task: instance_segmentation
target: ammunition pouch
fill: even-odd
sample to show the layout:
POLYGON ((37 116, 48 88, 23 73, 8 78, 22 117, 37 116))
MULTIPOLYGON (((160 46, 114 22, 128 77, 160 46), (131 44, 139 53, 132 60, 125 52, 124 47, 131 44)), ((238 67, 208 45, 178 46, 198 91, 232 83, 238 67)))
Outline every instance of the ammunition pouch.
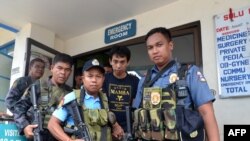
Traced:
POLYGON ((84 117, 84 121, 89 129, 90 135, 91 136, 93 140, 99 141, 104 140, 110 140, 111 138, 111 130, 109 126, 108 128, 108 113, 107 109, 84 109, 83 111, 84 117))
POLYGON ((162 140, 166 139, 171 140, 178 140, 178 134, 176 126, 176 110, 175 112, 176 104, 176 99, 174 91, 170 88, 163 89, 157 88, 145 88, 147 89, 143 91, 146 92, 146 93, 143 98, 144 101, 143 108, 135 110, 134 115, 133 131, 135 135, 136 138, 142 138, 145 140, 162 140), (155 96, 155 92, 159 92, 160 94, 161 95, 156 97, 152 97, 152 91, 155 96), (147 104, 144 103, 149 103, 147 104))
POLYGON ((151 135, 153 140, 163 140, 164 138, 164 132, 162 118, 162 111, 159 107, 158 109, 153 109, 149 110, 151 122, 151 135))
POLYGON ((140 115, 138 115, 139 119, 139 128, 140 126, 139 130, 141 130, 142 134, 143 135, 141 135, 143 139, 150 140, 151 138, 150 119, 149 115, 149 111, 145 109, 141 109, 138 114, 140 115))
POLYGON ((107 125, 108 121, 108 115, 106 109, 85 109, 84 112, 85 115, 83 116, 87 118, 89 125, 93 126, 96 125, 102 126, 107 125))

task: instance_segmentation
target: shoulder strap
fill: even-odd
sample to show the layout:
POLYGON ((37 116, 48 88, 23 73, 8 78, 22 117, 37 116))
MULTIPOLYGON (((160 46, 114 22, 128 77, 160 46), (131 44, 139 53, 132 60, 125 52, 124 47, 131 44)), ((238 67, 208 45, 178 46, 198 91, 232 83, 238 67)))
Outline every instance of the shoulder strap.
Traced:
POLYGON ((194 109, 194 103, 192 97, 192 96, 188 87, 187 84, 186 75, 187 77, 188 70, 191 66, 191 64, 181 64, 179 68, 177 74, 178 72, 179 81, 178 79, 176 83, 174 84, 177 86, 173 88, 175 88, 175 92, 179 95, 178 93, 181 93, 179 94, 183 96, 177 96, 177 99, 178 105, 183 105, 184 107, 185 103, 184 105, 184 100, 186 96, 190 95, 191 101, 192 105, 191 103, 191 108, 194 109))
POLYGON ((80 104, 81 98, 81 90, 74 89, 74 91, 77 101, 78 104, 80 104))
POLYGON ((80 94, 79 99, 80 97, 79 102, 80 106, 82 106, 84 103, 85 91, 83 87, 80 91, 80 94))
POLYGON ((177 71, 178 74, 179 80, 185 80, 186 78, 187 72, 190 66, 189 64, 184 63, 180 65, 180 68, 178 68, 178 73, 177 71))
POLYGON ((146 74, 145 80, 143 84, 144 87, 149 87, 153 85, 153 84, 164 72, 175 64, 175 61, 173 60, 171 61, 159 72, 158 72, 156 76, 151 80, 151 74, 152 76, 151 71, 151 69, 148 69, 147 76, 146 74))
POLYGON ((104 93, 100 91, 99 93, 99 97, 101 102, 101 107, 105 109, 109 109, 108 103, 108 99, 106 95, 105 93, 104 95, 104 93))

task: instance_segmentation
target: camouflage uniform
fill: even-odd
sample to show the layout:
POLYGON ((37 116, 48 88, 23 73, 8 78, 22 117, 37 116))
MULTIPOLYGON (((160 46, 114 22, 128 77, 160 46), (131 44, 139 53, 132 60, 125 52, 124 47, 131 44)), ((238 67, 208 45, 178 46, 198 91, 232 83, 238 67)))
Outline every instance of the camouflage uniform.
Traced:
MULTIPOLYGON (((56 107, 59 103, 62 97, 66 94, 72 91, 72 88, 65 84, 60 86, 60 87, 53 85, 50 79, 47 81, 38 80, 36 83, 39 81, 39 82, 41 89, 41 94, 37 99, 39 106, 40 111, 42 111, 43 129, 44 127, 45 131, 42 135, 44 140, 52 140, 53 138, 47 129, 47 124, 50 117, 52 113, 56 107), (47 100, 46 98, 45 96, 47 96, 47 100), (43 99, 45 98, 46 100, 43 99)), ((28 90, 29 89, 27 89, 21 99, 15 104, 13 115, 14 113, 14 119, 18 128, 20 135, 24 134, 24 129, 27 125, 32 124, 28 117, 26 113, 29 111, 32 111, 32 103, 30 98, 30 94, 28 90)))
POLYGON ((8 92, 8 93, 5 99, 5 104, 8 109, 13 113, 14 111, 14 107, 16 103, 21 97, 28 86, 34 82, 30 76, 25 76, 27 77, 21 77, 16 80, 15 81, 12 86, 8 92))

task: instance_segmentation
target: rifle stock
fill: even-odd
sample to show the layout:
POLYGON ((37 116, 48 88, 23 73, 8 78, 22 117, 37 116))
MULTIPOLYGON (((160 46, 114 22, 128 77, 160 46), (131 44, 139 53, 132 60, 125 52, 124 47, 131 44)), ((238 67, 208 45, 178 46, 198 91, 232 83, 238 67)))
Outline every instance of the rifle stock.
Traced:
POLYGON ((31 87, 31 99, 33 106, 34 113, 34 117, 33 124, 37 124, 39 126, 33 130, 34 136, 34 141, 41 141, 43 140, 41 134, 41 133, 43 130, 42 123, 42 119, 40 111, 37 104, 37 95, 40 95, 39 93, 37 94, 37 86, 36 84, 32 84, 31 87))
POLYGON ((73 117, 74 123, 77 128, 78 129, 73 132, 73 134, 79 139, 84 139, 86 141, 92 141, 92 139, 89 132, 87 125, 82 121, 83 117, 81 116, 83 116, 80 112, 77 101, 75 100, 77 99, 74 100, 70 102, 65 105, 69 112, 72 117, 73 117))

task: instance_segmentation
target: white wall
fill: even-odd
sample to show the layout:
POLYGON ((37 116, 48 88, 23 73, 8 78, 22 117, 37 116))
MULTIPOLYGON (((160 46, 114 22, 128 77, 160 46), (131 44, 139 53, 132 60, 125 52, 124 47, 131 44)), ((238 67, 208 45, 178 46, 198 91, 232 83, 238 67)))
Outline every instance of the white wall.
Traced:
POLYGON ((48 46, 53 47, 54 47, 55 33, 52 32, 40 26, 35 24, 30 23, 26 25, 17 33, 17 35, 15 41, 15 46, 14 50, 12 66, 11 79, 10 86, 12 86, 13 82, 18 78, 24 76, 25 71, 26 59, 27 43, 27 38, 29 37, 48 46))
POLYGON ((26 46, 26 38, 29 37, 30 37, 31 31, 31 24, 26 24, 17 34, 15 40, 15 44, 13 56, 12 68, 11 77, 10 86, 12 86, 13 82, 18 78, 24 75, 25 71, 25 54, 27 49, 26 46))
MULTIPOLYGON (((218 93, 217 70, 216 64, 215 41, 215 35, 213 15, 220 14, 229 11, 229 8, 237 9, 243 7, 250 4, 250 0, 184 0, 180 0, 176 2, 171 4, 148 12, 128 19, 121 21, 89 33, 73 38, 69 40, 65 41, 65 52, 70 54, 75 55, 97 49, 102 47, 107 46, 104 42, 104 34, 105 28, 109 27, 116 24, 132 19, 136 19, 137 23, 137 33, 136 37, 144 35, 151 29, 158 26, 164 26, 170 28, 174 27, 199 20, 201 21, 202 46, 203 58, 203 70, 209 84, 211 88, 216 90, 218 93)), ((214 105, 216 116, 219 124, 221 139, 223 135, 223 124, 249 124, 250 114, 245 108, 250 107, 249 97, 240 98, 236 98, 220 99, 217 93, 216 97, 217 99, 214 105)))
POLYGON ((56 36, 55 39, 54 45, 54 49, 60 52, 66 52, 64 51, 65 41, 56 36))

